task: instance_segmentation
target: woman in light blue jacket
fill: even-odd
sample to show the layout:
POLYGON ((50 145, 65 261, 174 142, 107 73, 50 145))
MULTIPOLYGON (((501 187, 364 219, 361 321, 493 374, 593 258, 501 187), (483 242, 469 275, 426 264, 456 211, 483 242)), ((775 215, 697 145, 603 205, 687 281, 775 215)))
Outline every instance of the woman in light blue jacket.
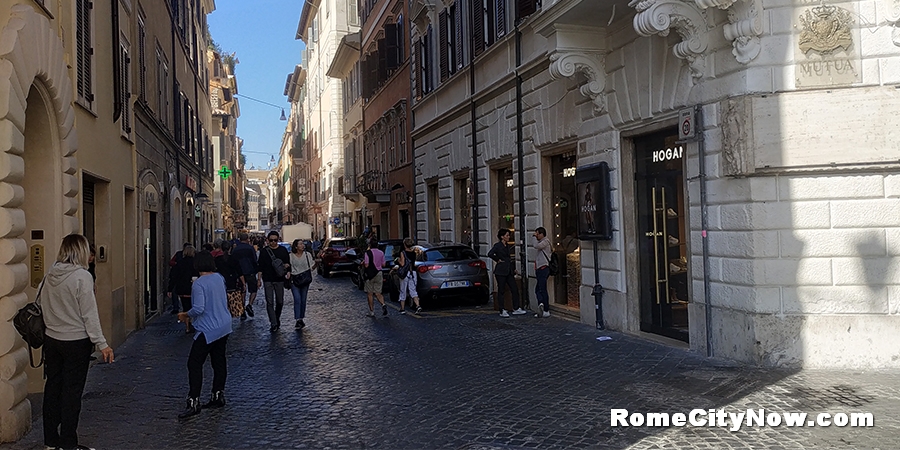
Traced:
POLYGON ((226 351, 227 338, 232 331, 232 317, 228 309, 226 288, 224 278, 216 272, 215 260, 208 251, 202 251, 195 256, 194 265, 200 276, 193 284, 191 292, 192 306, 189 311, 178 313, 179 321, 190 321, 196 331, 188 360, 189 392, 186 409, 177 417, 188 418, 201 412, 200 397, 203 379, 203 365, 209 356, 214 373, 211 400, 201 407, 206 408, 216 408, 225 406, 224 390, 227 376, 226 351))

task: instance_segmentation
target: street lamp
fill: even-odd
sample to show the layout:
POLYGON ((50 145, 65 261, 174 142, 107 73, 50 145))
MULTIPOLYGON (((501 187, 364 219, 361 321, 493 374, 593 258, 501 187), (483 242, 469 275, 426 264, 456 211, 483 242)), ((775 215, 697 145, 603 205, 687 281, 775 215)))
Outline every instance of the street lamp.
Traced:
POLYGON ((267 102, 251 97, 241 94, 234 93, 234 96, 247 99, 253 101, 270 106, 281 109, 281 113, 280 120, 286 122, 287 118, 283 107, 267 102))

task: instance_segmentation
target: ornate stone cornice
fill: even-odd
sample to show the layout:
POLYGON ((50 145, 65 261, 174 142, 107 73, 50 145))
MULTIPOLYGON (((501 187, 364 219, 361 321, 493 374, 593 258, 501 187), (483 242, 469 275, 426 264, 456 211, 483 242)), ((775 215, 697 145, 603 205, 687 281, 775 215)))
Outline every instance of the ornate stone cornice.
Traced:
MULTIPOLYGON (((705 68, 705 57, 709 45, 708 34, 710 28, 707 23, 704 10, 692 1, 672 0, 632 0, 628 5, 636 9, 637 13, 634 19, 634 27, 638 34, 645 36, 650 36, 654 35, 667 36, 672 28, 684 39, 673 47, 673 52, 676 57, 689 61, 693 78, 702 78, 705 68)), ((726 0, 700 0, 709 3, 718 3, 726 0)))
POLYGON ((733 53, 737 61, 743 64, 747 64, 758 56, 761 50, 761 45, 759 37, 763 32, 762 15, 762 0, 694 0, 701 10, 712 7, 727 10, 729 24, 724 26, 724 35, 733 45, 733 53))
POLYGON ((553 78, 573 77, 576 73, 581 72, 587 79, 587 83, 581 86, 580 91, 584 96, 590 98, 594 105, 593 110, 596 115, 602 114, 606 108, 606 102, 603 93, 605 86, 606 74, 604 68, 605 59, 602 55, 573 52, 555 52, 550 55, 551 64, 549 68, 550 73, 553 78))
POLYGON ((587 82, 580 87, 580 92, 592 101, 594 114, 599 115, 605 111, 606 104, 603 92, 606 84, 605 59, 605 34, 599 29, 592 27, 576 26, 550 22, 538 30, 543 35, 547 37, 549 49, 548 53, 550 64, 549 70, 551 77, 555 79, 575 77, 579 72, 584 76, 587 82))

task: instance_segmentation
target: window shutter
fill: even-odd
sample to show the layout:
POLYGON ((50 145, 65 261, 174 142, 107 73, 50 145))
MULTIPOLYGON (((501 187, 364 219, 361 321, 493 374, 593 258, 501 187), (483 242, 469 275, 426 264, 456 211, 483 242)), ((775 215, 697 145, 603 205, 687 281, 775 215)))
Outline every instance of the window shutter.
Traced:
POLYGON ((377 41, 377 49, 378 62, 377 67, 375 89, 377 90, 384 82, 388 76, 388 52, 386 39, 381 39, 377 41))
POLYGON ((394 70, 400 66, 400 60, 399 49, 400 42, 398 32, 400 27, 396 24, 385 24, 384 28, 385 34, 386 64, 386 70, 390 71, 394 70))
POLYGON ((416 72, 416 98, 419 99, 423 97, 424 69, 424 63, 425 61, 423 52, 421 39, 414 41, 414 53, 418 70, 416 72))
POLYGON ((537 0, 517 0, 517 5, 516 18, 517 22, 535 13, 537 9, 537 0))
POLYGON ((139 33, 138 37, 139 55, 139 98, 146 103, 146 53, 145 49, 146 41, 146 27, 143 18, 139 18, 139 33))
POLYGON ((439 43, 440 79, 443 83, 449 76, 448 33, 449 24, 447 9, 445 9, 439 13, 439 24, 440 28, 439 33, 439 43))
POLYGON ((473 58, 481 54, 485 50, 484 16, 484 5, 483 0, 472 0, 471 4, 472 6, 472 19, 473 26, 471 27, 473 31, 473 58))
POLYGON ((121 103, 122 129, 125 133, 131 133, 130 120, 130 110, 129 106, 130 100, 130 72, 130 60, 127 47, 123 45, 121 48, 120 59, 121 68, 120 75, 120 99, 121 103))
POLYGON ((93 53, 91 39, 91 16, 92 2, 85 0, 76 0, 76 68, 77 76, 76 87, 78 96, 89 102, 93 102, 91 62, 93 53))
POLYGON ((506 4, 507 0, 496 0, 496 35, 498 39, 503 37, 506 33, 506 4))
POLYGON ((463 36, 463 13, 462 15, 463 5, 461 1, 457 1, 454 8, 455 34, 455 42, 454 42, 456 61, 456 68, 460 69, 465 66, 463 36))

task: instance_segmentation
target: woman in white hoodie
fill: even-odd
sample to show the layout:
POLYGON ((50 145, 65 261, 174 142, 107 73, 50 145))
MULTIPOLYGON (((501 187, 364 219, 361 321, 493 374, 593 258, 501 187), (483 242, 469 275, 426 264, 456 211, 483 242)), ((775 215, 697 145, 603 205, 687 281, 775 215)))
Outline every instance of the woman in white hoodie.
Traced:
POLYGON ((90 252, 88 240, 80 234, 70 234, 63 239, 56 261, 39 288, 39 298, 46 327, 46 335, 43 347, 45 376, 46 380, 43 399, 44 443, 47 448, 88 448, 78 444, 77 428, 81 407, 81 399, 86 380, 90 357, 96 347, 101 353, 104 361, 112 362, 114 358, 113 350, 108 345, 101 330, 94 290, 93 277, 88 271, 90 252))

